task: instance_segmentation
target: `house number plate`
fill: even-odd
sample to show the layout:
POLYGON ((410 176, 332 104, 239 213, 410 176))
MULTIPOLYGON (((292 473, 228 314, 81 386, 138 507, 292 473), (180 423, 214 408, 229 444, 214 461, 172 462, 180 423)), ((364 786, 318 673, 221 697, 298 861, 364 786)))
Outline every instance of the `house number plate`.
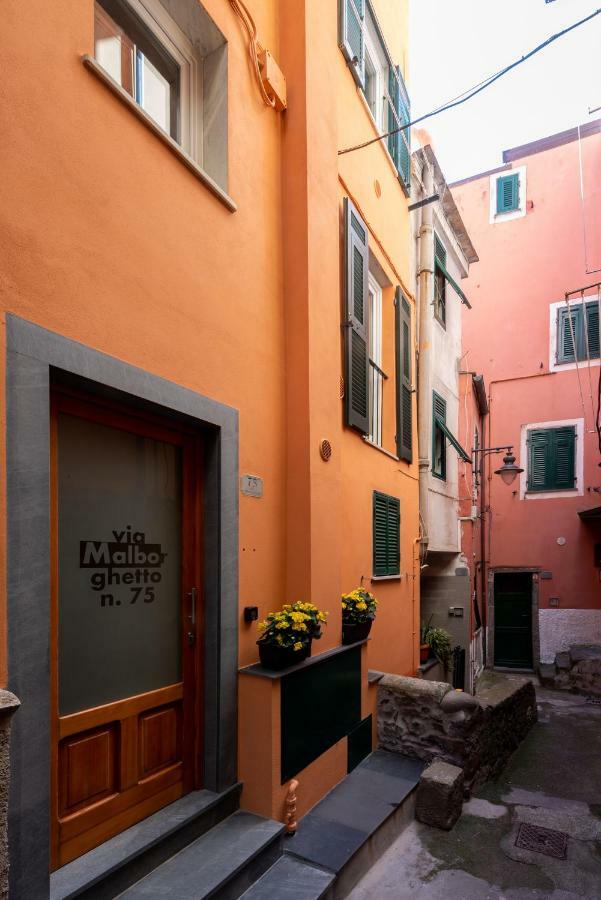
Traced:
POLYGON ((241 477, 241 492, 245 495, 260 498, 263 496, 263 479, 257 476, 249 475, 245 475, 241 477))

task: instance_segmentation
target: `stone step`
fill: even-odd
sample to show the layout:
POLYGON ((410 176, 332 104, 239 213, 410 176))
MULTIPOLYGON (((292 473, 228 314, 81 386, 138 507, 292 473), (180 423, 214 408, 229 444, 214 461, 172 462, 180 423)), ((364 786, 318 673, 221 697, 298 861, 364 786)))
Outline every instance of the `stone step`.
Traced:
MULTIPOLYGON (((299 822, 298 834, 286 840, 284 848, 286 854, 335 876, 334 895, 344 897, 374 862, 414 817, 415 792, 425 764, 421 761, 383 750, 376 750, 364 760, 299 822)), ((279 899, 280 895, 276 891, 272 896, 279 899)))
POLYGON ((108 900, 115 897, 226 818, 238 809, 241 785, 237 784, 220 793, 204 790, 191 792, 70 863, 52 873, 50 881, 50 900, 67 900, 74 897, 108 900))
POLYGON ((239 810, 119 895, 128 900, 157 900, 171 897, 175 900, 202 900, 209 897, 230 900, 237 898, 267 870, 281 856, 281 844, 284 828, 283 824, 239 810))
POLYGON ((322 900, 335 879, 335 874, 320 869, 290 855, 284 855, 257 881, 243 894, 240 900, 322 900))

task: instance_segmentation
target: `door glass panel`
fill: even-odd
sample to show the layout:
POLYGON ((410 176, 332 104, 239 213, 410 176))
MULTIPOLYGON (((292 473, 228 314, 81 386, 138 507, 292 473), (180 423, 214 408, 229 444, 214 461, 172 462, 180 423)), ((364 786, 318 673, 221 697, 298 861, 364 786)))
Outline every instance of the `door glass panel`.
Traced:
POLYGON ((181 450, 174 445, 61 413, 58 418, 59 714, 69 714, 181 681, 181 450))

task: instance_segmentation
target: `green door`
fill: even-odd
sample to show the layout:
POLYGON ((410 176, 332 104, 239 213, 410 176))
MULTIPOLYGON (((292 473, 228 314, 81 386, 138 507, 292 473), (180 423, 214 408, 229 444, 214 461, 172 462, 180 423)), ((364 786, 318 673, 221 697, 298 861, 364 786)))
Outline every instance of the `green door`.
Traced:
POLYGON ((494 580, 494 664, 498 666, 532 669, 532 573, 517 573, 496 573, 494 580))

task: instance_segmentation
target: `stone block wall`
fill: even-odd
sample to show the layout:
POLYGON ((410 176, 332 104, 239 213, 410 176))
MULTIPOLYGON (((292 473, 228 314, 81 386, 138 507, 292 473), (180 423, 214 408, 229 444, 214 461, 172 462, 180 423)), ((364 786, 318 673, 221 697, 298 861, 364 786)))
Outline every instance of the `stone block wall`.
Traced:
POLYGON ((578 644, 570 646, 569 650, 561 651, 556 654, 554 662, 550 663, 540 663, 539 674, 542 684, 556 689, 569 690, 601 698, 601 645, 591 644, 578 644))
POLYGON ((537 718, 534 684, 526 679, 502 679, 488 686, 476 697, 452 690, 448 684, 401 676, 387 675, 378 683, 378 734, 380 747, 428 762, 436 758, 463 768, 466 787, 470 789, 483 782, 498 775, 537 718))
POLYGON ((10 726, 12 715, 20 705, 19 700, 10 691, 0 690, 0 900, 5 900, 8 896, 8 846, 7 823, 10 763, 9 754, 10 746, 10 726))

